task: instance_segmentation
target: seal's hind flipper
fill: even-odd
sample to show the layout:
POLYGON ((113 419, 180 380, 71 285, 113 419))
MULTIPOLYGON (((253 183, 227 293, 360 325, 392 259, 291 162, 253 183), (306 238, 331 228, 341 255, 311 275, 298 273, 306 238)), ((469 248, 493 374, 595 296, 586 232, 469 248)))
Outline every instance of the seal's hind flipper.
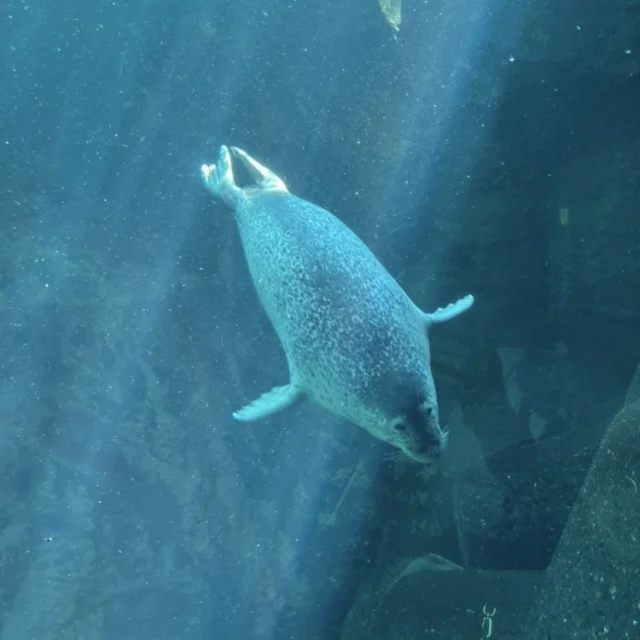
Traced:
POLYGON ((443 308, 439 308, 432 313, 424 314, 426 325, 438 324, 449 321, 467 311, 474 304, 474 298, 472 295, 468 295, 448 305, 443 308))
POLYGON ((304 393, 297 387, 290 383, 289 385, 274 388, 260 396, 260 397, 233 414, 233 416, 236 420, 244 422, 252 422, 271 415, 292 406, 304 398, 304 393))
POLYGON ((220 147, 218 160, 215 165, 201 165, 201 175, 204 185, 213 196, 222 200, 232 206, 241 195, 241 191, 236 185, 234 179, 230 153, 227 147, 223 145, 220 147))
POLYGON ((233 154, 240 160, 247 170, 251 177, 260 188, 267 190, 288 191, 284 182, 276 175, 268 169, 259 163, 244 151, 236 147, 231 147, 233 154))

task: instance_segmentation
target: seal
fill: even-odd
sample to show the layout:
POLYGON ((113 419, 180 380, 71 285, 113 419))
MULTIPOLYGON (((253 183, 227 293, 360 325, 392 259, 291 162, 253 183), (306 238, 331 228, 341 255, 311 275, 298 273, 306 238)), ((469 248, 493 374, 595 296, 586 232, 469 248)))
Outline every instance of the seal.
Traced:
POLYGON ((250 422, 275 414, 307 398, 368 431, 374 437, 393 445, 418 462, 428 462, 439 455, 446 444, 447 432, 440 427, 436 391, 431 371, 428 331, 434 325, 446 322, 468 310, 475 300, 470 294, 429 314, 420 310, 360 239, 332 213, 289 192, 283 180, 240 149, 231 147, 234 157, 242 163, 255 183, 242 188, 235 183, 230 150, 222 145, 216 165, 202 165, 200 174, 207 190, 233 210, 251 277, 261 302, 279 338, 288 363, 290 383, 272 389, 232 415, 239 421, 250 422))

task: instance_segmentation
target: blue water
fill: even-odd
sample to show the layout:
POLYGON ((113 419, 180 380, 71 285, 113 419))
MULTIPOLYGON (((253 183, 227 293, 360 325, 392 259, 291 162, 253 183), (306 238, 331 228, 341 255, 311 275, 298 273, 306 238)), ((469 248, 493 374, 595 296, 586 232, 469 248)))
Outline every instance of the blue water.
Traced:
MULTIPOLYGON (((457 3, 404 3, 402 28, 396 37, 373 0, 264 2, 155 0, 23 2, 4 0, 0 22, 0 640, 95 639, 335 639, 363 581, 383 573, 400 557, 437 553, 480 568, 545 568, 558 535, 541 533, 534 567, 517 539, 506 558, 499 549, 472 555, 483 512, 499 523, 504 492, 477 458, 484 489, 465 478, 456 510, 475 499, 462 533, 445 486, 432 489, 443 498, 417 516, 399 507, 424 488, 414 470, 395 473, 382 444, 310 404, 257 425, 235 424, 230 412, 287 378, 286 362, 254 294, 232 218, 200 185, 199 165, 215 161, 220 143, 241 146, 281 176, 292 191, 334 211, 365 240, 421 307, 429 311, 469 292, 477 294, 479 314, 449 339, 464 350, 481 349, 483 335, 501 346, 528 346, 526 327, 544 326, 550 304, 544 255, 549 245, 546 204, 552 174, 579 146, 590 120, 570 117, 590 87, 582 80, 570 86, 542 66, 520 63, 519 47, 534 10, 531 4, 482 0, 463 12, 457 3), (488 321, 484 297, 495 302, 500 322, 488 321), (477 200, 507 181, 506 195, 477 200), (425 533, 435 517, 443 521, 441 533, 425 533)), ((524 394, 543 415, 558 415, 553 404, 570 395, 572 425, 600 378, 583 369, 565 394, 551 392, 535 370, 524 394)), ((457 391, 437 369, 444 416, 457 401, 457 391)), ((492 433, 482 445, 495 452, 519 439, 492 433)), ((553 371, 576 371, 568 356, 553 371)), ((558 341, 541 333, 544 350, 558 341)), ((575 492, 558 509, 565 516, 575 492)), ((486 370, 471 372, 482 382, 486 370)))

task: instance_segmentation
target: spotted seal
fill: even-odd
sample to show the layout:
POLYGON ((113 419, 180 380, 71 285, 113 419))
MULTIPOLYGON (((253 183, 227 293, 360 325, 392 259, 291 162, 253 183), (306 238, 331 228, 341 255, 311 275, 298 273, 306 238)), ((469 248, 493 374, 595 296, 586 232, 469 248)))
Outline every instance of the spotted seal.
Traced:
POLYGON ((275 387, 232 415, 239 421, 251 422, 279 412, 307 398, 367 430, 371 435, 396 447, 415 460, 425 463, 442 451, 448 434, 439 425, 437 396, 431 371, 428 331, 431 326, 448 321, 469 309, 475 300, 471 294, 431 313, 422 312, 358 237, 330 212, 290 193, 282 180, 239 148, 231 147, 234 157, 244 165, 255 184, 241 188, 235 184, 230 150, 222 145, 216 165, 202 165, 201 176, 207 191, 233 209, 251 276, 261 302, 279 338, 288 362, 290 379, 287 385, 275 387))

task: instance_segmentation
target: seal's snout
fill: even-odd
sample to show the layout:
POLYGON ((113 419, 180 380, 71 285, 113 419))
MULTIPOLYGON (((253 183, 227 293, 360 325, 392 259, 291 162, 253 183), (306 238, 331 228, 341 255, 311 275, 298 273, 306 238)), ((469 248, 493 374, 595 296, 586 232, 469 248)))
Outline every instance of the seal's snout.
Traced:
POLYGON ((438 415, 437 407, 432 405, 423 405, 420 410, 422 427, 418 432, 419 436, 416 443, 419 455, 434 458, 439 457, 443 452, 446 446, 448 436, 448 432, 440 427, 438 415))
POLYGON ((419 454, 424 456, 433 457, 440 457, 444 450, 446 445, 446 435, 440 428, 428 430, 420 441, 419 446, 419 454))
POLYGON ((420 462, 427 462, 441 456, 446 446, 447 438, 447 432, 439 427, 437 404, 422 402, 416 407, 398 416, 391 421, 391 431, 389 435, 389 441, 402 450, 410 457, 420 462))

